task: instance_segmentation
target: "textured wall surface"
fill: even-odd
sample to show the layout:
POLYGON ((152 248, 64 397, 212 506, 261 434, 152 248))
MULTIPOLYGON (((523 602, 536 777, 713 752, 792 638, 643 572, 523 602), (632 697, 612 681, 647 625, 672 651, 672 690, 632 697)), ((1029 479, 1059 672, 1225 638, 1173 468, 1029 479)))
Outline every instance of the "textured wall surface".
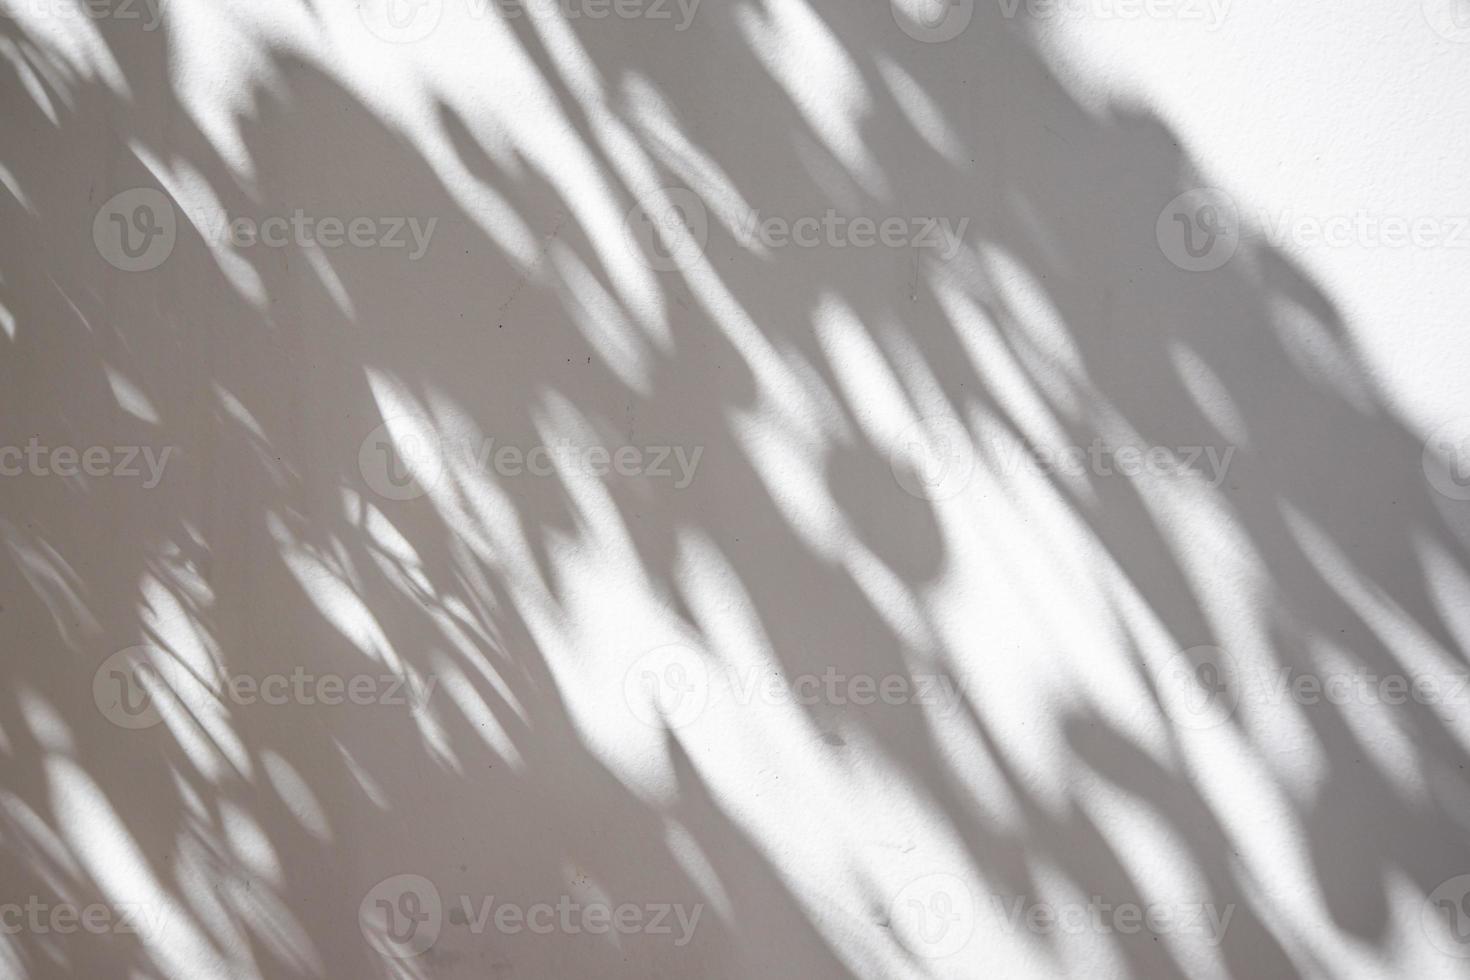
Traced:
POLYGON ((253 978, 1443 978, 1470 971, 1470 398, 1470 7, 1462 0, 1296 4, 1231 0, 0 0, 0 977, 253 978))

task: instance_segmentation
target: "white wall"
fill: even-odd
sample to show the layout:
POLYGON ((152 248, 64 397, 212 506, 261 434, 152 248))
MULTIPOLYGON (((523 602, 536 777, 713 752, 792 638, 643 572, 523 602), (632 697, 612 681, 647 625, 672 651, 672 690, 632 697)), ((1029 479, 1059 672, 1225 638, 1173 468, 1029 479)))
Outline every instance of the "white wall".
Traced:
POLYGON ((71 0, 0 0, 0 210, 0 666, 0 975, 24 977, 1453 977, 1470 963, 1470 714, 1467 709, 1470 301, 1470 11, 1457 0, 1324 6, 1240 0, 893 0, 572 0, 507 8, 484 0, 145 0, 80 8, 71 0))

